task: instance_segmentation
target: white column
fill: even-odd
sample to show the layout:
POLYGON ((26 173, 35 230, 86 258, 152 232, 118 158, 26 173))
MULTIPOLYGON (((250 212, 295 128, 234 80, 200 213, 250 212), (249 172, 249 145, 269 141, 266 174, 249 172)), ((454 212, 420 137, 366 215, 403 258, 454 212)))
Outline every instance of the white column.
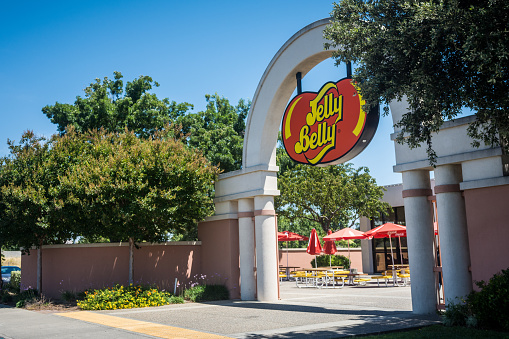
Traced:
MULTIPOLYGON (((362 262, 362 270, 364 273, 373 274, 374 272, 373 248, 372 244, 372 240, 361 240, 362 262)), ((360 228, 359 226, 360 231, 365 232, 369 231, 371 228, 370 219, 366 217, 361 217, 360 220, 360 228)))
POLYGON ((462 180, 461 165, 445 165, 439 166, 435 169, 435 190, 437 205, 438 222, 440 239, 440 249, 442 264, 442 269, 444 284, 444 292, 446 305, 451 302, 455 303, 459 302, 461 298, 469 294, 472 289, 472 281, 471 274, 468 269, 470 265, 470 259, 468 233, 464 200, 460 190, 459 185, 462 180))
POLYGON ((431 194, 429 171, 425 170, 419 170, 415 171, 402 172, 404 192, 403 193, 407 231, 407 237, 408 251, 411 279, 412 304, 413 312, 417 314, 427 314, 434 313, 436 309, 437 295, 433 270, 434 266, 433 245, 433 228, 432 209, 431 202, 427 199, 431 194))
POLYGON ((256 288, 255 271, 255 258, 254 211, 254 201, 250 198, 238 200, 239 240, 240 268, 240 286, 241 300, 255 300, 256 288))
POLYGON ((257 196, 254 198, 255 216, 256 261, 257 265, 257 299, 260 301, 278 301, 278 269, 277 246, 277 240, 274 205, 272 196, 257 196))

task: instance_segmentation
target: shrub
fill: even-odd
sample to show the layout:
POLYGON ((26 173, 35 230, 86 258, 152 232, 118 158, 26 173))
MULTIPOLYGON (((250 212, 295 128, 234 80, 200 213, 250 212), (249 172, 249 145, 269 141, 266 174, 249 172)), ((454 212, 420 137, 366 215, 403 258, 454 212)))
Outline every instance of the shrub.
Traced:
POLYGON ((1 290, 0 288, 0 302, 3 302, 8 303, 13 301, 13 298, 11 294, 5 289, 1 290))
POLYGON ((468 304, 463 300, 458 302, 454 302, 450 301, 447 306, 445 311, 442 316, 442 321, 445 326, 467 326, 467 319, 472 318, 472 313, 468 304))
POLYGON ((195 302, 205 301, 224 300, 229 300, 229 292, 225 285, 212 284, 214 285, 197 285, 185 290, 184 293, 184 299, 189 300, 195 302))
POLYGON ((476 284, 481 290, 478 292, 472 292, 469 296, 467 301, 471 308, 473 314, 476 318, 480 327, 500 330, 509 331, 509 268, 496 274, 486 283, 484 281, 476 282, 476 284))
POLYGON ((442 319, 444 324, 450 326, 455 326, 480 327, 489 329, 509 331, 509 296, 509 268, 501 272, 496 274, 486 283, 482 281, 475 283, 481 290, 472 292, 467 296, 466 300, 456 303, 450 303, 443 315, 442 319))
POLYGON ((77 300, 77 305, 84 310, 106 310, 145 307, 167 305, 173 303, 183 303, 182 298, 172 296, 169 292, 161 291, 156 288, 140 285, 134 286, 132 285, 126 286, 118 285, 102 289, 89 290, 84 292, 85 296, 82 300, 77 300))
POLYGON ((21 274, 21 272, 19 271, 12 271, 11 274, 11 279, 9 283, 9 287, 13 292, 18 293, 20 292, 21 274))
MULTIPOLYGON (((346 256, 340 255, 331 255, 333 256, 325 255, 321 255, 316 257, 318 267, 327 267, 330 265, 330 261, 332 266, 342 266, 346 269, 350 269, 350 261, 346 256), (331 257, 330 259, 328 258, 331 257)), ((315 258, 313 258, 311 262, 312 267, 315 267, 315 258)))
POLYGON ((63 291, 61 294, 61 299, 68 303, 75 302, 77 298, 76 293, 72 291, 63 291))
POLYGON ((20 292, 15 298, 17 308, 21 308, 25 306, 28 302, 29 303, 36 301, 39 296, 38 290, 29 288, 20 292))

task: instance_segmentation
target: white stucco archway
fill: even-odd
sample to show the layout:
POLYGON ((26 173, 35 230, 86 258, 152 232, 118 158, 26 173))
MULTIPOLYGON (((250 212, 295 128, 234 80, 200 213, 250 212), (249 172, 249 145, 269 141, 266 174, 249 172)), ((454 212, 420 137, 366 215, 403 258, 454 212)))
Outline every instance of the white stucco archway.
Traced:
POLYGON ((247 121, 243 155, 243 169, 262 164, 272 166, 276 166, 275 149, 279 127, 285 109, 292 94, 296 87, 296 74, 300 71, 303 77, 314 67, 332 55, 332 51, 324 49, 323 30, 330 21, 329 19, 322 19, 305 27, 292 36, 279 50, 269 64, 260 81, 252 101, 251 110, 247 121))
POLYGON ((239 224, 240 275, 241 283, 241 298, 245 300, 257 299, 267 301, 277 300, 277 282, 278 264, 275 254, 277 250, 275 215, 273 197, 279 195, 277 188, 276 144, 279 127, 286 106, 296 87, 296 73, 300 72, 303 77, 314 67, 331 56, 332 52, 324 50, 323 31, 330 19, 322 19, 305 27, 292 36, 279 50, 268 65, 259 83, 253 98, 246 126, 243 155, 243 165, 241 170, 224 174, 216 184, 216 214, 211 220, 238 218, 239 224))

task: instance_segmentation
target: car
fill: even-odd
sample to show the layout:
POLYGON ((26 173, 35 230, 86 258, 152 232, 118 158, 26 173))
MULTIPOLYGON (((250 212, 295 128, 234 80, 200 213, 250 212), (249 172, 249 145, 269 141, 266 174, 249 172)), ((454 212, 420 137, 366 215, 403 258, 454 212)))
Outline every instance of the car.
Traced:
POLYGON ((9 283, 11 279, 11 272, 16 271, 21 271, 21 268, 16 266, 2 266, 1 269, 1 278, 4 283, 9 283))

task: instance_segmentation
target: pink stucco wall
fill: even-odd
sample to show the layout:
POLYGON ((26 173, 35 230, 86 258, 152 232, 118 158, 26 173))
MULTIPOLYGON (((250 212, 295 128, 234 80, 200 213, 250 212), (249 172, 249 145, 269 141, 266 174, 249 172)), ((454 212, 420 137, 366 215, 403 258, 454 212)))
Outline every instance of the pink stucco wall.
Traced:
POLYGON ((487 281, 496 273, 509 268, 509 185, 500 186, 468 190, 464 190, 465 204, 467 215, 468 233, 469 239, 471 263, 472 278, 475 282, 482 280, 487 281))
MULTIPOLYGON (((240 297, 239 238, 237 219, 201 222, 198 226, 199 242, 172 242, 164 244, 140 244, 140 248, 134 251, 134 283, 156 284, 161 288, 173 291, 176 278, 180 286, 199 281, 202 276, 210 283, 221 283, 226 285, 230 291, 230 297, 235 299, 240 297)), ((99 288, 113 285, 117 283, 124 284, 128 283, 128 247, 126 243, 106 244, 51 245, 43 247, 43 293, 50 298, 60 298, 62 291, 73 291, 77 292, 90 288, 99 288)), ((23 287, 36 287, 37 257, 37 250, 32 250, 30 255, 22 255, 22 275, 21 282, 23 287)), ((289 265, 301 268, 310 268, 312 256, 306 253, 306 249, 289 249, 289 265)), ((351 249, 352 266, 362 272, 361 249, 351 249)), ((279 264, 286 266, 286 251, 283 247, 279 252, 279 264)), ((338 249, 338 254, 348 256, 347 249, 338 249)))
MULTIPOLYGON (((311 261, 314 257, 306 252, 306 248, 290 248, 288 251, 288 266, 296 266, 300 268, 311 268, 311 261)), ((350 249, 351 268, 356 268, 359 272, 363 272, 362 267, 362 253, 360 248, 350 249)), ((285 247, 279 249, 279 266, 287 266, 287 251, 285 247)), ((338 248, 336 255, 343 255, 348 257, 348 249, 338 248)))
POLYGON ((201 261, 202 273, 208 277, 212 282, 223 283, 228 287, 232 299, 240 298, 240 292, 239 285, 240 281, 239 240, 238 220, 234 219, 202 222, 198 224, 198 239, 202 242, 201 261))
MULTIPOLYGON (((99 288, 105 286, 111 286, 117 283, 124 284, 128 283, 128 244, 117 244, 89 244, 44 246, 42 251, 43 257, 43 278, 42 289, 44 294, 51 298, 59 298, 63 291, 81 291, 88 288, 99 288)), ((140 244, 140 249, 135 249, 134 256, 134 279, 135 283, 155 284, 162 288, 173 291, 175 278, 182 284, 188 283, 196 275, 201 273, 201 245, 197 242, 175 242, 164 244, 140 244)), ((23 287, 36 287, 37 257, 37 250, 32 250, 30 255, 22 255, 22 272, 21 283, 23 287)))

